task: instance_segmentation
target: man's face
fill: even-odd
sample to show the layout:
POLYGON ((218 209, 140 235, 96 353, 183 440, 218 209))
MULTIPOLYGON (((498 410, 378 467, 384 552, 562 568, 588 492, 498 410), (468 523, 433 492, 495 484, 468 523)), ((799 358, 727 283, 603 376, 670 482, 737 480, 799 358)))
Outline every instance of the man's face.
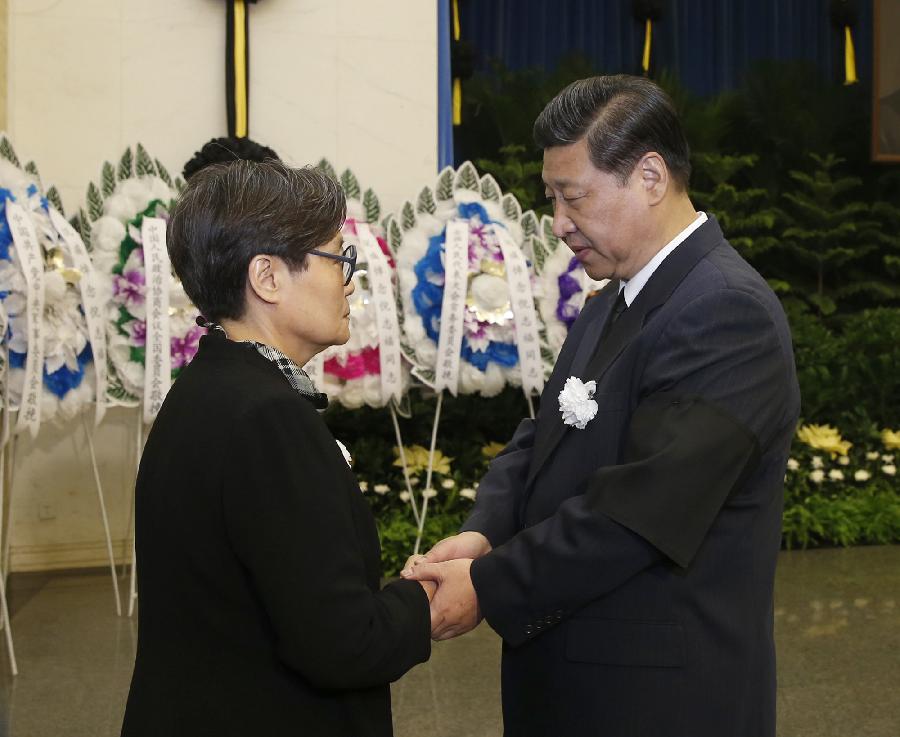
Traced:
POLYGON ((643 265, 642 250, 650 224, 649 204, 639 164, 624 186, 615 175, 597 169, 590 159, 585 138, 571 145, 545 149, 542 175, 548 197, 553 203, 553 233, 564 240, 593 279, 616 278, 630 279, 643 265))

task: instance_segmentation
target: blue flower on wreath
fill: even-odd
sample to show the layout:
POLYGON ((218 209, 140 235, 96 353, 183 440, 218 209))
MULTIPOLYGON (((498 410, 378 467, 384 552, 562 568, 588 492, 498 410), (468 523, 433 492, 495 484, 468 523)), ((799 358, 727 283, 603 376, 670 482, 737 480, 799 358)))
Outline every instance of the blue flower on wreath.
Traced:
MULTIPOLYGON (((412 292, 413 305, 422 320, 427 336, 436 343, 439 341, 439 327, 444 288, 444 266, 441 259, 446 233, 446 226, 441 233, 431 237, 425 255, 416 264, 413 270, 418 281, 412 292)), ((490 340, 486 350, 474 350, 464 335, 460 353, 463 359, 483 372, 487 370, 488 365, 491 361, 507 369, 518 364, 518 351, 514 344, 490 340)), ((493 223, 484 207, 480 203, 473 203, 458 204, 457 211, 460 217, 467 220, 478 219, 484 226, 493 223)), ((498 222, 498 227, 505 227, 498 222)))
MULTIPOLYGON (((92 352, 89 342, 77 357, 78 367, 75 371, 64 366, 51 373, 47 371, 46 365, 43 369, 43 384, 50 392, 59 398, 63 397, 71 390, 78 387, 84 378, 85 366, 92 361, 92 352)), ((24 369, 28 354, 9 351, 9 364, 11 368, 24 369)))

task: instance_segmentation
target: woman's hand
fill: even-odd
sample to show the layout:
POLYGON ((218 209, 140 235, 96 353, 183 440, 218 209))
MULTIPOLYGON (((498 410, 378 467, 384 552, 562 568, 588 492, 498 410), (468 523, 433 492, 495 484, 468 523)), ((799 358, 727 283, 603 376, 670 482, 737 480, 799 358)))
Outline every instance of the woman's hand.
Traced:
POLYGON ((473 531, 466 531, 439 541, 426 555, 416 555, 410 556, 401 572, 401 575, 410 573, 414 567, 423 563, 435 563, 458 559, 476 559, 490 552, 492 548, 491 544, 483 534, 473 531))

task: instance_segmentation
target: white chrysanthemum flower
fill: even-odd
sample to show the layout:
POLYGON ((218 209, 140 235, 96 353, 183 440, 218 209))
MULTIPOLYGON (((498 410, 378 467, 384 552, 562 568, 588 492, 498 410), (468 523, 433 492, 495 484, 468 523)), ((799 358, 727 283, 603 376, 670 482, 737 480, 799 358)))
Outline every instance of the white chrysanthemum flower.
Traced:
POLYGON ((468 487, 461 489, 459 493, 461 497, 472 500, 475 500, 477 495, 477 491, 473 488, 468 487))
POLYGON ((376 484, 373 488, 374 492, 379 495, 384 495, 390 492, 390 487, 385 484, 376 484))
POLYGON ((792 471, 798 470, 800 465, 798 461, 793 458, 789 458, 787 462, 787 468, 792 471))
POLYGON ((409 502, 411 498, 410 493, 407 491, 402 491, 399 495, 400 500, 404 502, 405 503, 409 502))
POLYGON ((831 469, 828 474, 828 478, 833 481, 840 481, 844 480, 844 475, 842 471, 838 469, 831 469))
POLYGON ((819 469, 823 468, 823 462, 821 456, 813 456, 811 460, 811 466, 815 469, 819 469))
POLYGON ((882 454, 881 457, 881 461, 888 464, 893 463, 894 459, 894 455, 892 454, 882 454))
POLYGON ((849 465, 850 461, 850 460, 849 456, 845 455, 843 455, 838 458, 838 462, 840 466, 845 466, 849 465))
POLYGON ((453 479, 444 479, 441 484, 442 488, 449 490, 455 488, 456 484, 453 479))
POLYGON ((437 496, 437 491, 432 488, 427 488, 422 493, 422 497, 426 499, 430 499, 437 496))
POLYGON ((871 452, 867 452, 866 455, 866 459, 871 461, 878 460, 880 456, 879 452, 875 451, 871 452))
POLYGON ((816 484, 820 484, 824 481, 825 477, 824 471, 820 469, 816 469, 809 474, 809 478, 812 482, 816 484))
POLYGON ((368 490, 368 483, 362 480, 358 482, 358 484, 361 492, 366 493, 368 490))
POLYGON ((892 476, 896 475, 896 466, 892 464, 886 464, 881 467, 882 472, 887 475, 892 476))
POLYGON ((868 480, 871 478, 871 474, 868 470, 861 469, 854 472, 854 480, 859 482, 863 482, 868 480))
POLYGON ((569 377, 566 381, 563 389, 559 394, 559 405, 563 420, 566 425, 573 426, 578 429, 584 429, 589 421, 596 416, 598 409, 597 402, 592 399, 596 388, 596 381, 583 382, 576 377, 569 377))

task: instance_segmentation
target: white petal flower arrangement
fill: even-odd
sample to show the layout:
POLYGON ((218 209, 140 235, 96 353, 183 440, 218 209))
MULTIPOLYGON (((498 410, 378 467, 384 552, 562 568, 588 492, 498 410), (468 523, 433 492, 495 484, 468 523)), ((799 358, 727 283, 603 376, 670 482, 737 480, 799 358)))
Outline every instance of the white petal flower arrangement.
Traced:
MULTIPOLYGON (((79 214, 82 236, 91 249, 91 257, 98 271, 107 277, 110 295, 107 333, 110 372, 107 399, 108 403, 135 406, 143 394, 146 337, 146 276, 142 238, 142 224, 145 217, 167 218, 182 183, 178 180, 173 181, 164 167, 150 157, 139 143, 134 151, 127 149, 116 168, 109 161, 103 164, 100 185, 90 184, 87 193, 87 210, 79 214)), ((199 340, 206 330, 196 325, 197 310, 190 302, 175 274, 170 273, 168 282, 170 353, 173 380, 197 352, 199 340)))
POLYGON ((18 409, 22 400, 29 341, 27 308, 28 286, 23 269, 23 256, 18 252, 8 220, 7 200, 22 207, 36 234, 43 268, 43 291, 44 303, 41 326, 43 359, 39 420, 63 422, 76 416, 93 401, 94 391, 92 355, 78 284, 81 274, 73 266, 71 253, 50 218, 50 207, 62 212, 62 205, 54 187, 42 194, 37 168, 32 162, 21 168, 12 145, 4 136, 0 141, 0 259, 0 301, 8 319, 8 326, 2 338, 8 351, 8 389, 11 408, 18 409))
MULTIPOLYGON (((363 229, 367 227, 383 257, 382 263, 384 280, 377 286, 383 289, 390 289, 389 299, 382 300, 381 305, 389 301, 392 320, 395 312, 396 275, 394 258, 385 240, 383 230, 378 223, 381 211, 379 199, 372 189, 362 191, 357 178, 348 168, 338 177, 330 163, 323 159, 318 165, 319 169, 340 182, 347 200, 347 216, 342 230, 345 242, 357 246, 357 269, 354 275, 355 290, 350 299, 350 339, 346 344, 333 347, 325 351, 320 390, 347 408, 356 408, 366 405, 374 408, 383 407, 390 398, 382 389, 382 351, 390 350, 390 346, 385 346, 378 329, 378 302, 375 298, 374 273, 361 238, 363 229)), ((397 395, 405 393, 409 385, 409 364, 400 358, 399 346, 394 342, 397 395)))
MULTIPOLYGON (((435 187, 424 187, 415 204, 407 201, 398 212, 385 220, 388 244, 396 255, 400 286, 399 314, 405 354, 414 366, 413 374, 428 386, 435 387, 445 279, 445 243, 449 221, 461 219, 468 222, 468 266, 457 391, 465 394, 478 393, 486 397, 497 395, 507 384, 518 386, 522 384, 521 365, 516 338, 516 326, 504 258, 497 234, 497 229, 505 229, 514 245, 529 259, 528 235, 523 231, 521 207, 511 194, 504 195, 490 174, 480 178, 474 166, 466 161, 458 170, 448 167, 440 173, 435 187)), ((546 374, 555 358, 543 338, 536 359, 546 374)), ((529 260, 527 280, 534 289, 535 277, 529 260)), ((536 220, 532 212, 528 218, 536 237, 536 220)), ((537 326, 543 337, 543 326, 537 326)))
POLYGON ((552 233, 552 218, 543 215, 538 226, 527 221, 529 214, 522 218, 526 231, 538 228, 542 237, 533 239, 533 255, 538 284, 536 299, 541 318, 546 326, 547 340, 554 355, 558 355, 569 330, 582 309, 589 294, 602 288, 609 280, 595 281, 587 274, 568 246, 552 233))

